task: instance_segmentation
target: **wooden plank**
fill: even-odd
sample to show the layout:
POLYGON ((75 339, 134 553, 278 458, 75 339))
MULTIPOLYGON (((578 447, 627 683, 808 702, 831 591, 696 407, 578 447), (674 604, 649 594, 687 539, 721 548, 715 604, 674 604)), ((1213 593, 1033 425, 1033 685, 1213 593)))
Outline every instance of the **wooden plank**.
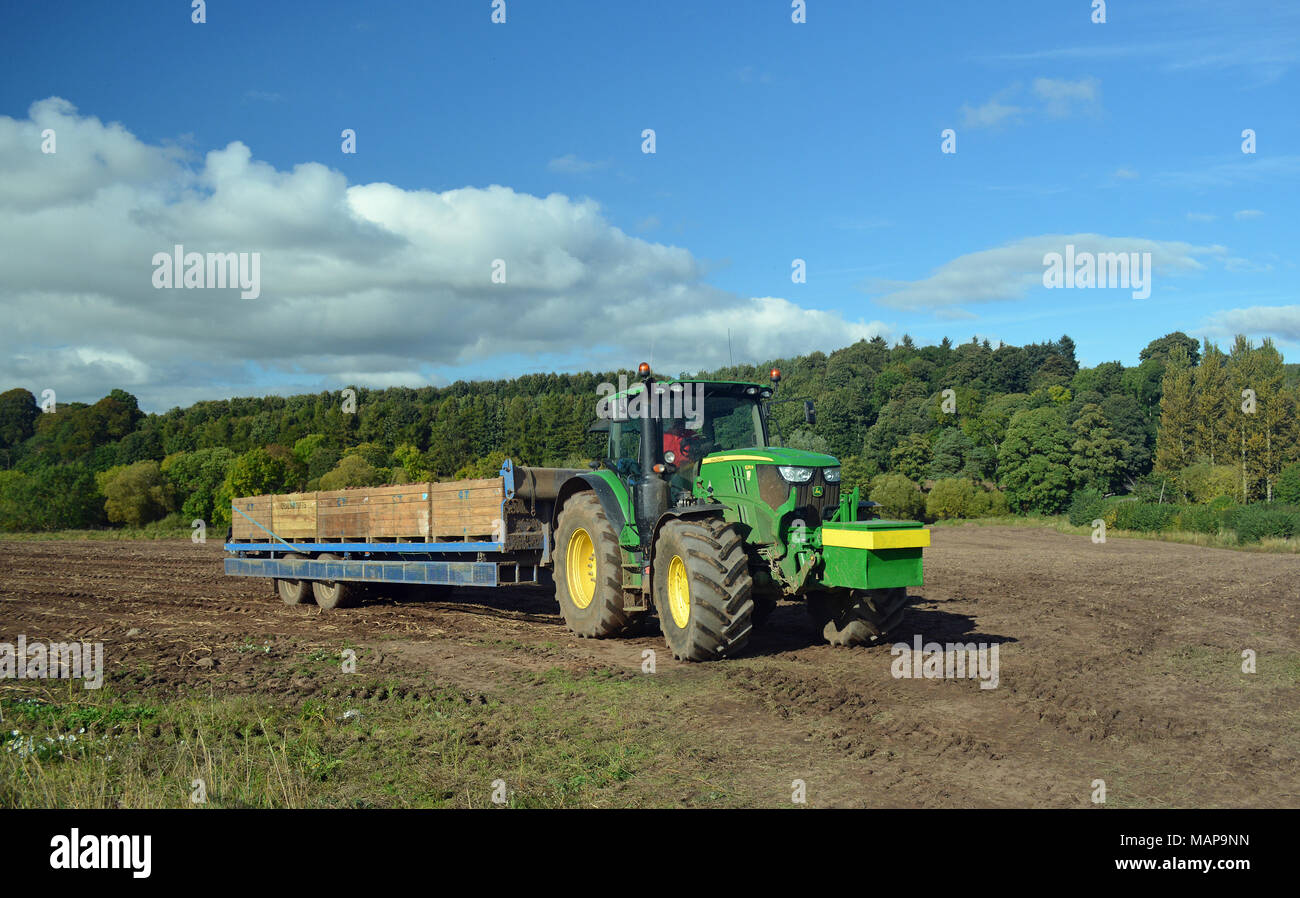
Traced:
POLYGON ((369 535, 372 540, 387 540, 403 538, 428 539, 431 534, 431 484, 427 482, 372 488, 368 489, 369 521, 369 535))
POLYGON ((272 529, 272 495, 262 495, 251 497, 240 497, 232 500, 232 538, 238 540, 268 540, 272 538, 267 531, 272 529))
POLYGON ((317 504, 317 538, 322 539, 348 539, 365 540, 369 533, 370 506, 366 489, 347 489, 333 491, 321 491, 316 494, 317 504))
POLYGON ((277 495, 273 497, 272 528, 277 535, 286 540, 299 539, 315 539, 317 532, 317 500, 315 492, 277 495))
POLYGON ((503 478, 496 478, 431 484, 432 537, 447 537, 463 539, 471 537, 492 537, 500 527, 501 507, 504 497, 503 478))

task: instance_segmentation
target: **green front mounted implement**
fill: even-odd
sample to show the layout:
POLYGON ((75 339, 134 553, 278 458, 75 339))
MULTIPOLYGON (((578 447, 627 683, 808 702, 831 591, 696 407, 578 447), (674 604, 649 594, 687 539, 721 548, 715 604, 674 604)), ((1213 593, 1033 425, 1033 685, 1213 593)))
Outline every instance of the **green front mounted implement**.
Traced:
POLYGON ((822 585, 833 588, 864 589, 887 589, 922 585, 922 550, 930 545, 930 531, 923 528, 919 522, 878 520, 826 524, 821 527, 820 540, 824 569, 821 579, 822 585))

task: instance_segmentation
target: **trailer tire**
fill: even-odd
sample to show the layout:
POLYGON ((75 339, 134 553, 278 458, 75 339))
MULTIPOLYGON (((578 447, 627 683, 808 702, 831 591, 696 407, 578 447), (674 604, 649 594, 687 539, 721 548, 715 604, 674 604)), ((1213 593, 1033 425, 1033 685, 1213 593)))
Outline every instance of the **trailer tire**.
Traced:
MULTIPOLYGON (((282 602, 286 605, 297 605, 306 603, 312 600, 313 593, 310 581, 300 580, 275 579, 276 588, 282 602)), ((303 559, 307 557, 299 553, 289 553, 284 556, 285 559, 303 559)))
POLYGON ((676 659, 690 661, 710 661, 739 654, 749 641, 754 625, 753 582, 744 543, 736 529, 719 518, 670 520, 659 532, 654 554, 653 596, 664 638, 676 659))
MULTIPOLYGON (((360 591, 357 584, 345 581, 319 581, 312 581, 312 587, 317 606, 325 610, 353 607, 358 603, 360 591)), ((337 556, 331 553, 324 553, 316 557, 320 561, 338 560, 337 556)))
POLYGON ((909 598, 904 587, 870 590, 854 590, 847 596, 816 594, 808 598, 808 611, 821 626, 823 635, 832 646, 855 646, 880 644, 901 623, 909 598))
POLYGON ((567 627, 580 637, 605 638, 625 634, 636 620, 633 614, 625 610, 622 583, 621 553, 616 532, 593 492, 585 491, 571 496, 565 503, 557 519, 555 550, 555 594, 567 627))

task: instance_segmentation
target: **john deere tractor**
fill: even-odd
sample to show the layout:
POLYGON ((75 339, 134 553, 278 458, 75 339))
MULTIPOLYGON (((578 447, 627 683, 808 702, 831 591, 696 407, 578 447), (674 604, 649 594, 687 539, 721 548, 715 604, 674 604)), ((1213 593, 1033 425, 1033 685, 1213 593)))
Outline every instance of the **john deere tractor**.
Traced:
MULTIPOLYGON (((678 659, 704 661, 737 655, 783 596, 803 600, 829 643, 841 646, 864 645, 883 640, 901 621, 908 598, 905 588, 922 584, 922 549, 929 545, 929 533, 920 523, 872 519, 857 490, 842 491, 839 462, 833 456, 772 445, 770 409, 775 399, 781 372, 772 370, 772 384, 689 380, 656 381, 647 364, 640 365, 639 382, 602 400, 599 419, 591 430, 607 432, 607 453, 598 468, 568 478, 559 489, 552 532, 557 597, 568 627, 582 637, 611 637, 636 631, 654 613, 670 649, 678 659)), ((812 424, 816 410, 805 400, 805 417, 812 424)))

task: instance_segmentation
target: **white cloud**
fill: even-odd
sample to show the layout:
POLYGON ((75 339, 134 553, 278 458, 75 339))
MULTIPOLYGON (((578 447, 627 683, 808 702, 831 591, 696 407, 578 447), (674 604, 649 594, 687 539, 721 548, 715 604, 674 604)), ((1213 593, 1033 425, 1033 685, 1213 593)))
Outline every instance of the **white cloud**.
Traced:
POLYGON ((400 383, 419 385, 471 373, 510 377, 536 361, 557 370, 627 368, 653 340, 664 370, 709 368, 726 362, 725 329, 730 325, 736 357, 757 359, 841 345, 888 330, 882 323, 855 321, 772 297, 745 298, 704 283, 704 269, 688 250, 630 236, 606 221, 597 203, 556 194, 535 197, 498 185, 431 192, 381 183, 349 185, 344 175, 314 162, 276 170, 239 141, 195 159, 176 148, 148 145, 118 125, 82 116, 65 100, 52 98, 33 105, 27 119, 0 118, 0 295, 7 323, 0 337, 0 385, 57 389, 61 400, 97 398, 116 385, 133 390, 150 409, 221 396, 266 393, 268 383, 295 390, 400 383), (262 298, 241 301, 236 290, 153 289, 151 257, 178 244, 197 252, 257 252, 261 254, 262 298), (58 153, 41 154, 41 129, 56 129, 58 153), (495 259, 506 261, 506 285, 490 280, 495 259))
POLYGON ((1207 223, 1215 221, 1218 216, 1208 213, 1188 212, 1186 215, 1187 220, 1197 223, 1207 223))
POLYGON ((1057 118, 1068 117, 1077 110, 1094 112, 1099 104, 1100 82, 1095 78, 1089 77, 1073 81, 1044 78, 1035 78, 1032 88, 1034 93, 1044 104, 1044 109, 1048 115, 1057 118))
POLYGON ((571 153, 563 156, 551 159, 548 163, 548 170, 554 173, 573 174, 583 174, 602 169, 608 166, 608 161, 590 161, 581 159, 576 155, 571 153))
POLYGON ((1022 108, 1002 103, 996 99, 991 99, 983 105, 976 107, 965 105, 961 107, 963 119, 963 127, 970 128, 994 127, 1003 123, 1014 121, 1020 117, 1024 112, 1022 108))
POLYGON ((1123 167, 1121 167, 1114 172, 1113 176, 1118 179, 1131 180, 1139 178, 1139 173, 1135 170, 1123 167))
POLYGON ((976 106, 965 104, 961 107, 963 128, 983 128, 1018 122, 1031 115, 1043 113, 1053 118, 1066 118, 1079 111, 1095 114, 1100 111, 1100 80, 1088 77, 1073 81, 1044 78, 1040 77, 1033 80, 1026 104, 1016 105, 1012 101, 1024 94, 1023 84, 1015 83, 1000 91, 982 105, 976 106))
POLYGON ((1221 311, 1211 317, 1202 330, 1207 336, 1230 338, 1237 334, 1260 337, 1272 336, 1293 342, 1300 342, 1300 305, 1283 306, 1258 306, 1221 311))
POLYGON ((1261 217, 1265 214, 1260 210, 1254 209, 1245 209, 1234 212, 1234 218, 1238 220, 1247 220, 1261 217))
POLYGON ((1200 257, 1223 258, 1227 250, 1218 246, 1198 246, 1181 242, 1132 237, 1116 237, 1087 233, 1068 235, 1045 235, 1022 239, 999 247, 963 255, 944 264, 928 277, 913 281, 876 279, 862 286, 882 304, 899 309, 912 308, 947 310, 965 305, 1023 299, 1035 288, 1042 288, 1045 254, 1063 253, 1066 244, 1073 244, 1077 253, 1088 252, 1149 253, 1157 275, 1172 275, 1203 269, 1200 257))

